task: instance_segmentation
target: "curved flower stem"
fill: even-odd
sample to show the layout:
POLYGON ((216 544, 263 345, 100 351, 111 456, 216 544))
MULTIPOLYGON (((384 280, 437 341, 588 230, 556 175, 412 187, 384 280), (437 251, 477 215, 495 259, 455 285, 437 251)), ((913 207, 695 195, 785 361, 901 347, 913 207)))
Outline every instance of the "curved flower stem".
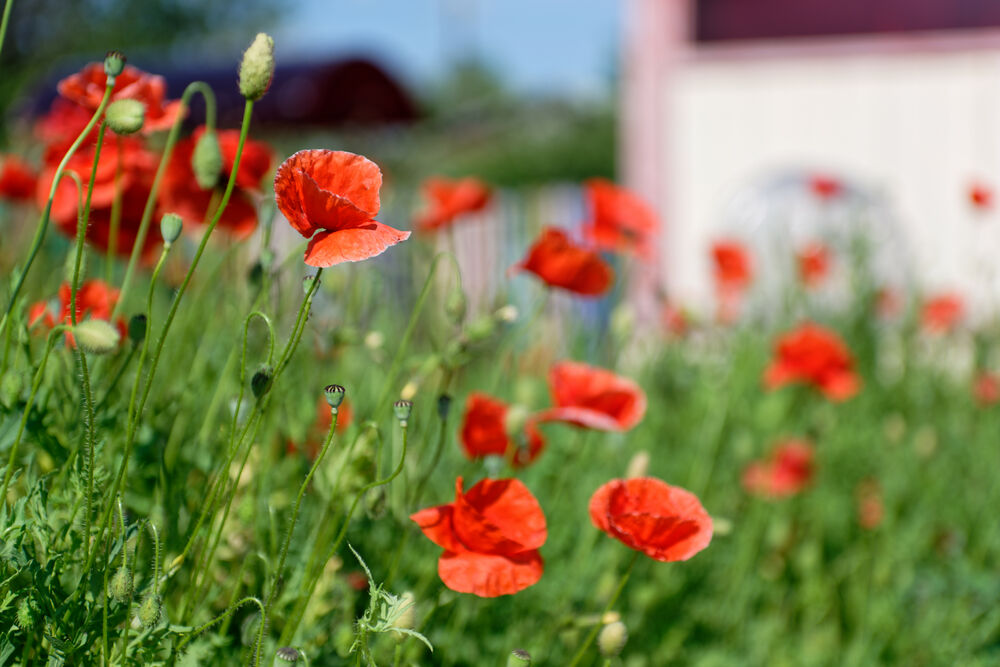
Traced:
MULTIPOLYGON (((112 317, 117 316, 126 299, 132 278, 148 232, 161 182, 171 158, 191 98, 196 92, 202 94, 206 107, 206 126, 214 130, 216 114, 216 106, 214 93, 208 83, 197 81, 188 85, 181 97, 179 113, 168 134, 161 157, 140 221, 135 240, 120 290, 119 298, 113 310, 112 317)), ((239 163, 240 149, 237 154, 236 162, 239 163)))
MULTIPOLYGON (((261 601, 257 597, 250 596, 244 598, 232 605, 223 613, 187 634, 184 638, 174 649, 175 654, 181 650, 187 643, 215 624, 221 622, 229 617, 234 613, 242 606, 249 603, 256 604, 260 610, 262 615, 259 634, 263 635, 265 609, 261 601)), ((259 644, 257 650, 258 655, 255 657, 259 659, 259 644)))
POLYGON ((58 185, 69 161, 92 130, 103 113, 110 99, 115 82, 115 77, 108 76, 105 91, 101 101, 93 116, 68 149, 56 169, 45 208, 39 220, 26 263, 19 275, 0 323, 0 333, 6 327, 11 312, 26 278, 41 246, 49 224, 52 206, 58 185))
POLYGON ((587 650, 596 638, 601 628, 601 624, 603 619, 612 608, 620 596, 640 555, 640 551, 634 551, 631 559, 614 593, 601 613, 597 622, 587 636, 585 640, 569 664, 569 667, 575 667, 584 656, 587 650))
POLYGON ((64 325, 57 325, 49 333, 44 354, 35 375, 30 393, 15 438, 11 447, 5 474, 0 492, 0 503, 5 503, 8 488, 13 472, 19 445, 38 390, 40 386, 48 358, 58 335, 68 328, 64 325))
MULTIPOLYGON (((344 519, 339 532, 331 548, 327 550, 326 556, 322 562, 327 562, 337 551, 345 539, 352 517, 360 501, 369 490, 390 483, 402 472, 407 455, 408 429, 405 422, 401 422, 402 436, 402 447, 400 459, 396 467, 388 477, 372 482, 360 489, 350 507, 344 519)), ((288 644, 294 636, 302 616, 314 592, 319 579, 319 574, 312 577, 305 589, 305 599, 301 602, 297 617, 289 620, 285 627, 279 640, 280 645, 288 644)))

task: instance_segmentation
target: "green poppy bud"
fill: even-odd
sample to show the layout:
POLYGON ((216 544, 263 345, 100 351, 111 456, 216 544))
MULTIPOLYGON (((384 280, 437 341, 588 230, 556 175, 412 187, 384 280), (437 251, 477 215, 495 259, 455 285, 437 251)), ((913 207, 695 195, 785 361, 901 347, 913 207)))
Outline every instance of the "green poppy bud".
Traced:
POLYGON ((119 99, 109 104, 106 111, 105 117, 108 127, 118 135, 131 135, 141 130, 144 124, 145 106, 142 102, 134 99, 119 99))
POLYGON ((401 425, 405 426, 412 410, 412 402, 407 400, 397 400, 394 404, 394 413, 396 418, 400 421, 401 425))
POLYGON ((284 667, 289 664, 294 664, 298 662, 301 657, 301 652, 294 647, 286 646, 278 649, 273 663, 273 667, 284 667))
POLYGON ((274 41, 270 36, 264 33, 258 33, 248 49, 244 53, 239 69, 239 88, 241 93, 246 99, 255 101, 264 95, 268 88, 272 79, 275 66, 274 59, 274 41))
POLYGON ((598 646, 603 657, 607 658, 611 658, 619 655, 627 642, 628 634, 626 626, 620 620, 607 624, 602 628, 598 637, 598 646))
POLYGON ((147 329, 148 321, 147 316, 143 313, 138 313, 130 318, 128 325, 128 335, 130 340, 137 345, 143 342, 145 338, 147 329))
POLYGON ((520 649, 516 649, 508 656, 507 667, 530 667, 531 663, 531 656, 527 651, 520 649))
POLYGON ((127 602, 131 596, 133 589, 132 574, 129 568, 122 566, 116 572, 109 583, 110 594, 112 598, 121 603, 127 602))
POLYGON ((115 350, 119 344, 120 335, 117 329, 107 321, 98 319, 88 319, 72 328, 72 332, 77 342, 85 351, 95 354, 106 354, 115 350))
POLYGON ((30 630, 34 626, 36 618, 36 613, 35 606, 30 598, 23 598, 17 605, 15 621, 18 628, 26 632, 30 630))
POLYGON ((183 221, 181 217, 174 213, 165 213, 161 219, 160 226, 161 235, 167 248, 179 237, 183 227, 183 221))
POLYGON ((480 342, 490 337, 494 333, 496 325, 493 317, 489 316, 482 316, 470 323, 465 329, 465 335, 470 342, 480 342))
POLYGON ((263 367, 255 372, 251 380, 251 388, 255 398, 260 399, 270 390, 273 378, 273 370, 269 367, 263 367))
POLYGON ((467 307, 467 301, 464 293, 461 289, 457 288, 449 293, 446 299, 445 306, 445 311, 449 318, 457 324, 461 323, 464 319, 467 307))
POLYGON ((151 594, 147 594, 143 599, 138 608, 137 613, 137 617, 143 627, 149 629, 155 627, 158 623, 161 617, 162 609, 162 599, 159 595, 151 594))
POLYGON ((201 135, 196 144, 191 159, 191 166, 197 183, 201 189, 208 190, 214 188, 218 182, 223 166, 221 150, 217 135, 214 130, 208 130, 201 135))
POLYGON ((125 55, 121 51, 115 50, 107 52, 104 62, 104 71, 108 77, 117 77, 123 71, 126 61, 125 55))
POLYGON ((335 384, 325 386, 324 390, 325 398, 330 407, 335 410, 340 406, 344 399, 346 391, 343 386, 335 384))

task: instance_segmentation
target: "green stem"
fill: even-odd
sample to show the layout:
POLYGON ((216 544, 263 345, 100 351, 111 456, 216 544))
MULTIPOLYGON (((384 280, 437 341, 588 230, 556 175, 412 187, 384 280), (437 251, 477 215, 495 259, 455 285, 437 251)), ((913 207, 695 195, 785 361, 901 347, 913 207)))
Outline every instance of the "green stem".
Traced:
MULTIPOLYGON (((152 216, 155 209, 160 185, 169 163, 191 98, 196 92, 201 94, 206 103, 206 126, 214 129, 216 113, 215 97, 213 91, 205 82, 197 81, 188 85, 181 97, 179 113, 168 134, 159 165, 154 177, 144 209, 121 287, 118 301, 111 315, 116 316, 125 302, 134 272, 145 241, 152 216)), ((236 159, 238 165, 245 135, 241 135, 241 139, 236 159)), ((248 114, 245 114, 244 124, 247 122, 248 114)))
POLYGON ((85 499, 85 530, 84 534, 85 560, 89 554, 92 515, 93 509, 94 481, 95 451, 96 435, 94 407, 88 367, 85 354, 79 344, 76 344, 76 351, 81 371, 82 383, 84 396, 85 426, 83 438, 87 459, 87 495, 85 499))
POLYGON ((123 376, 135 354, 137 347, 136 345, 131 345, 125 358, 116 372, 103 396, 95 408, 95 412, 99 412, 104 406, 117 386, 123 376))
POLYGON ((2 49, 13 4, 13 0, 6 0, 2 18, 0 21, 0 51, 2 49))
POLYGON ((606 605, 597 622, 587 636, 585 640, 569 664, 569 667, 575 667, 583 657, 590 646, 596 638, 602 626, 603 619, 612 608, 620 596, 640 555, 640 551, 634 551, 631 559, 614 593, 606 605))
POLYGON ((84 244, 91 206, 92 196, 107 124, 102 122, 99 129, 95 149, 95 154, 88 183, 85 203, 78 221, 75 248, 74 266, 71 284, 71 306, 70 310, 72 325, 76 325, 77 315, 76 302, 80 279, 80 274, 84 249, 84 244))
MULTIPOLYGON (((261 601, 255 597, 249 596, 232 605, 222 614, 211 620, 187 634, 184 638, 174 649, 175 653, 179 652, 187 643, 215 624, 221 622, 229 617, 245 604, 252 603, 257 605, 262 614, 260 628, 260 634, 262 634, 265 618, 264 619, 265 610, 261 601)), ((259 656, 259 645, 258 647, 258 658, 259 656)))
POLYGON ((106 255, 105 278, 110 285, 113 281, 113 263, 117 248, 118 234, 120 225, 122 201, 122 191, 121 182, 123 166, 122 158, 123 146, 122 136, 116 136, 117 155, 113 184, 114 189, 110 215, 109 234, 106 255))

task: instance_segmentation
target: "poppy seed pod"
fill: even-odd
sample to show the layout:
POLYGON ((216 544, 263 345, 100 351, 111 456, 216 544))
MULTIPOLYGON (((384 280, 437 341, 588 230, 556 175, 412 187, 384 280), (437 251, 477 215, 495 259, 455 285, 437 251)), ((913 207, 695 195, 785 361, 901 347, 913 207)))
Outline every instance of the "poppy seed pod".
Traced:
POLYGON ((174 213, 165 213, 161 219, 160 225, 160 229, 165 245, 169 246, 179 237, 183 227, 183 221, 181 217, 174 213))
POLYGON ((408 400, 397 400, 394 404, 394 416, 400 421, 401 425, 405 425, 412 411, 412 402, 408 400))
POLYGON ((137 611, 137 617, 142 626, 147 629, 153 628, 160 620, 162 609, 162 600, 160 596, 155 594, 147 594, 143 599, 137 611))
POLYGON ((89 319, 71 328, 75 338, 84 350, 93 354, 108 354, 117 348, 120 336, 118 330, 111 324, 105 320, 89 319))
POLYGON ((602 628, 598 637, 598 646, 603 657, 610 658, 618 656, 621 652, 628 639, 628 634, 626 626, 620 621, 615 621, 606 625, 602 628))
POLYGON ((278 649, 273 663, 274 667, 283 667, 288 664, 294 664, 298 662, 301 656, 301 652, 293 647, 285 646, 278 649))
POLYGON ((270 391, 273 378, 273 372, 271 368, 265 366, 255 372, 251 380, 251 388, 255 398, 260 399, 270 391))
POLYGON ((138 313, 131 317, 128 324, 128 335, 130 340, 137 345, 143 342, 146 336, 148 321, 147 316, 143 313, 138 313))
POLYGON ((197 183, 201 189, 208 190, 214 187, 218 182, 223 166, 223 160, 218 136, 214 130, 207 130, 198 138, 191 156, 191 167, 197 183))
POLYGON ((109 77, 116 77, 122 73, 126 62, 126 57, 121 51, 115 50, 107 52, 104 62, 104 72, 109 77))
POLYGON ((108 127, 118 135, 131 135, 141 130, 144 124, 145 116, 145 105, 140 101, 133 99, 120 99, 113 102, 108 106, 105 117, 108 127))
POLYGON ((270 36, 264 33, 258 33, 249 47, 244 53, 239 69, 239 85, 240 93, 248 100, 255 101, 264 95, 270 85, 275 66, 274 59, 274 41, 270 36))
POLYGON ((120 603, 124 603, 128 601, 132 594, 132 578, 130 569, 122 565, 113 576, 109 584, 110 593, 113 598, 120 603))
POLYGON ((531 656, 527 651, 520 649, 516 649, 508 656, 507 667, 529 667, 531 663, 531 656))
POLYGON ((345 398, 346 390, 343 386, 336 384, 329 384, 324 389, 325 398, 329 406, 335 411, 341 404, 345 398))

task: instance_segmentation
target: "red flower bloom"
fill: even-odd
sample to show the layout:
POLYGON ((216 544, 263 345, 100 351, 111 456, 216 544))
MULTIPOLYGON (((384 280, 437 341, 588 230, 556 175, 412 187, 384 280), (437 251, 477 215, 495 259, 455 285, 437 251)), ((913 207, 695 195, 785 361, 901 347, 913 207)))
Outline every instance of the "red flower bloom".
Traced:
POLYGON ((26 163, 16 156, 9 155, 0 155, 0 199, 7 199, 23 201, 29 201, 33 200, 36 184, 36 176, 34 170, 26 163))
MULTIPOLYGON (((163 210, 178 214, 190 225, 200 225, 205 219, 214 191, 200 189, 190 163, 198 139, 206 132, 203 125, 197 129, 192 136, 177 143, 163 180, 161 190, 161 206, 163 210)), ((261 183, 271 166, 272 154, 268 144, 247 139, 245 143, 236 182, 236 187, 218 224, 238 237, 243 237, 251 233, 257 226, 257 211, 252 196, 259 192, 261 183)), ((239 130, 216 130, 222 157, 222 171, 218 188, 224 188, 235 159, 240 134, 239 130)))
POLYGON ((571 361, 563 361, 552 366, 549 376, 550 386, 555 407, 542 411, 535 416, 538 421, 560 421, 586 428, 607 431, 627 431, 637 425, 644 415, 647 403, 645 394, 635 382, 617 375, 610 371, 571 361))
POLYGON ((305 150, 294 154, 279 166, 274 183, 277 205, 294 229, 310 240, 305 255, 306 264, 318 267, 327 267, 346 261, 360 261, 380 254, 390 246, 407 239, 411 233, 398 230, 373 220, 380 207, 379 192, 382 180, 381 172, 376 164, 361 156, 346 152, 325 150, 305 150))
POLYGON ((668 485, 658 478, 615 479, 601 486, 591 497, 589 511, 592 522, 599 529, 614 538, 656 560, 666 562, 687 560, 709 545, 712 535, 712 520, 695 495, 681 488, 668 485))
POLYGON ((599 248, 617 251, 630 251, 648 259, 653 253, 653 237, 658 226, 656 215, 648 205, 631 192, 607 180, 596 178, 584 182, 585 195, 590 209, 590 219, 584 227, 584 236, 599 248))
MULTIPOLYGON (((145 104, 145 120, 143 129, 145 133, 170 128, 180 112, 180 101, 165 101, 166 83, 162 76, 148 74, 132 66, 126 66, 116 78, 111 97, 111 101, 122 99, 135 99, 145 104)), ((98 108, 105 92, 107 77, 102 63, 90 63, 81 72, 72 75, 59 82, 58 89, 61 96, 92 112, 98 108)))
POLYGON ((822 174, 813 174, 809 180, 809 189, 816 197, 822 200, 826 200, 831 199, 839 195, 843 189, 842 183, 837 178, 822 174))
POLYGON ((797 253, 799 276, 803 284, 807 287, 815 287, 824 281, 830 272, 831 254, 828 247, 820 243, 810 243, 797 253))
POLYGON ((532 272, 551 287, 557 287, 584 296, 600 296, 610 288, 614 276, 613 269, 595 252, 575 245, 563 231, 556 228, 548 227, 543 230, 540 237, 529 250, 527 256, 518 264, 511 268, 532 272))
MULTIPOLYGON (((62 97, 56 97, 48 112, 38 120, 35 126, 35 134, 46 146, 44 161, 57 163, 67 151, 71 145, 86 126, 92 116, 93 110, 88 110, 62 97)), ((95 127, 87 138, 88 142, 93 144, 96 140, 97 128, 95 127)))
POLYGON ((460 434, 462 446, 468 458, 474 459, 492 455, 510 457, 514 466, 522 466, 534 461, 544 448, 545 442, 533 419, 529 418, 524 425, 524 446, 512 440, 507 431, 507 419, 509 408, 507 404, 484 393, 474 392, 468 396, 460 434))
POLYGON ((485 184, 477 179, 470 177, 454 180, 434 176, 425 181, 422 187, 423 192, 428 202, 428 208, 416 218, 416 227, 423 231, 433 231, 450 225, 460 216, 482 210, 491 202, 491 192, 485 184))
POLYGON ((714 264, 714 276, 717 289, 720 293, 727 292, 740 292, 748 286, 753 278, 752 262, 749 253, 743 244, 737 241, 729 240, 721 240, 714 243, 711 251, 714 264))
POLYGON ((948 293, 941 293, 930 298, 923 304, 921 318, 924 329, 929 333, 940 334, 948 333, 955 328, 964 315, 964 303, 959 295, 948 293))
POLYGON ((977 376, 974 382, 973 393, 976 400, 981 406, 988 406, 996 404, 1000 399, 1000 376, 994 373, 982 371, 977 376))
POLYGON ((803 441, 791 440, 778 445, 768 460, 752 462, 745 470, 742 479, 743 486, 750 494, 771 498, 781 498, 797 494, 811 482, 814 472, 813 459, 814 451, 812 445, 803 441))
POLYGON ((483 479, 464 494, 462 478, 456 479, 456 497, 453 503, 424 509, 410 516, 430 540, 445 550, 438 561, 438 571, 442 581, 450 589, 483 597, 494 597, 515 593, 536 583, 543 573, 543 561, 538 551, 547 538, 546 520, 538 502, 526 487, 516 479, 483 479))
POLYGON ((994 201, 994 194, 992 188, 982 183, 977 182, 970 185, 968 192, 969 201, 975 208, 984 211, 992 209, 994 201))
POLYGON ((861 381, 853 369, 853 360, 845 344, 834 332, 813 323, 807 323, 779 338, 775 350, 775 358, 765 373, 764 382, 769 389, 775 389, 790 383, 804 383, 813 385, 831 400, 840 401, 850 398, 859 390, 861 381))

